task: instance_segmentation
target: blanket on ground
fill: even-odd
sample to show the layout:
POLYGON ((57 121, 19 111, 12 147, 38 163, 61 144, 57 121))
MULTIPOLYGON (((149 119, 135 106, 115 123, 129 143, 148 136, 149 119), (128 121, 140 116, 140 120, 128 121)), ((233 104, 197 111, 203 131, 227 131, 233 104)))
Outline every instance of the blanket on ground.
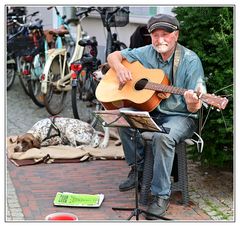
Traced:
POLYGON ((11 162, 18 166, 30 165, 40 163, 59 163, 76 162, 80 162, 88 160, 95 160, 118 159, 124 159, 124 155, 123 151, 122 146, 115 146, 114 140, 110 140, 108 147, 104 149, 98 148, 94 148, 89 145, 78 148, 63 145, 55 146, 42 147, 41 149, 33 148, 25 152, 14 152, 14 148, 16 143, 10 143, 10 137, 14 141, 16 140, 16 136, 11 136, 7 138, 7 156, 11 162))

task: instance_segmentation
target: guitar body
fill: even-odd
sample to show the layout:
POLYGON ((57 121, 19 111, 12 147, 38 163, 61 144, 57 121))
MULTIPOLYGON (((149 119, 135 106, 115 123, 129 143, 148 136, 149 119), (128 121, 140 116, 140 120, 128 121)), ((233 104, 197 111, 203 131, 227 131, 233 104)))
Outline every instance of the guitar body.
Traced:
POLYGON ((132 74, 133 80, 129 81, 119 90, 119 81, 117 77, 116 73, 111 67, 109 70, 101 81, 97 87, 96 92, 96 96, 98 100, 102 103, 105 109, 109 110, 118 109, 124 107, 132 107, 138 109, 138 110, 149 111, 149 112, 153 110, 158 106, 162 99, 158 97, 157 92, 153 90, 143 89, 139 88, 136 84, 140 81, 152 82, 157 84, 161 84, 168 85, 169 83, 168 79, 165 75, 163 70, 159 69, 148 69, 141 65, 138 61, 130 63, 125 60, 121 63, 130 70, 132 74))

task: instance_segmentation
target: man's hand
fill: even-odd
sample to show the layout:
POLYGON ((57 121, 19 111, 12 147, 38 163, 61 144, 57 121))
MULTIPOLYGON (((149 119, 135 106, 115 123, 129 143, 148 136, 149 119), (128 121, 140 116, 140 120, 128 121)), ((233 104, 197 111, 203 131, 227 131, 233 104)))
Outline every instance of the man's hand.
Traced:
POLYGON ((121 63, 124 58, 122 56, 120 51, 116 51, 108 55, 107 59, 109 66, 115 70, 117 77, 119 81, 119 89, 121 89, 127 81, 132 80, 132 76, 130 71, 121 63))
POLYGON ((184 96, 187 106, 188 111, 194 113, 196 112, 201 108, 202 104, 202 103, 197 94, 200 94, 201 96, 201 92, 200 89, 197 93, 192 90, 187 90, 184 94, 184 96))
POLYGON ((119 81, 120 85, 123 85, 128 81, 132 80, 132 75, 131 73, 124 65, 120 64, 115 68, 117 76, 117 77, 119 81))

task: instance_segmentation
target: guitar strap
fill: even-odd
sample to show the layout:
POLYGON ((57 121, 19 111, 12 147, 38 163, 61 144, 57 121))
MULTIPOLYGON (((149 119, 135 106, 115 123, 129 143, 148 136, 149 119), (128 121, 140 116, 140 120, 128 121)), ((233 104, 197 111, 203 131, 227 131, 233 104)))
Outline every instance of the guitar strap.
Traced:
POLYGON ((180 62, 181 52, 181 46, 178 42, 176 48, 174 55, 173 63, 172 78, 173 79, 172 83, 174 84, 175 80, 176 71, 178 67, 180 62))
MULTIPOLYGON (((175 79, 176 71, 178 67, 180 62, 181 52, 181 46, 178 42, 176 48, 174 55, 173 64, 173 72, 172 76, 174 83, 175 81, 175 79)), ((203 116, 202 110, 203 112, 202 108, 201 108, 198 113, 199 118, 198 121, 198 133, 201 137, 202 126, 203 116)))

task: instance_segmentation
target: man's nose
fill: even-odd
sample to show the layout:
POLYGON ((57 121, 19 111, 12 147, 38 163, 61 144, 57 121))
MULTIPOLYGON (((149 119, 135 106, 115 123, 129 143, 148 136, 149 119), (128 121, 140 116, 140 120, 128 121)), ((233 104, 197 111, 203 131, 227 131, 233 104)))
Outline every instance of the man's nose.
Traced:
POLYGON ((159 35, 158 41, 161 42, 165 42, 164 37, 160 36, 159 35))

